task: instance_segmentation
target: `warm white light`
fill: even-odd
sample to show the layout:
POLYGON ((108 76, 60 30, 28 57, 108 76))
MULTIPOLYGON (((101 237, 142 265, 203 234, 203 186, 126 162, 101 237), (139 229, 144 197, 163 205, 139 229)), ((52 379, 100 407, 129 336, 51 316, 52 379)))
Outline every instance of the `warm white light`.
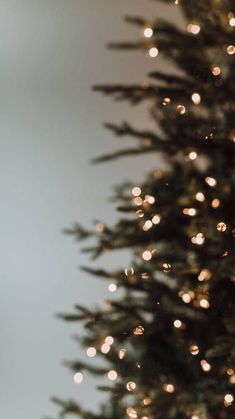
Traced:
POLYGON ((210 307, 209 301, 205 299, 201 299, 199 303, 202 308, 207 309, 210 307))
POLYGON ((191 99, 192 97, 192 100, 195 105, 199 105, 201 101, 201 97, 199 93, 193 93, 191 99))
POLYGON ((234 27, 235 25, 235 17, 231 17, 233 18, 230 18, 229 23, 231 27, 234 27))
POLYGON ((148 203, 152 205, 153 204, 155 203, 155 198, 154 197, 150 195, 146 195, 145 198, 145 199, 148 203))
POLYGON ((199 193, 196 193, 195 197, 197 201, 202 202, 206 201, 205 200, 205 195, 201 192, 197 192, 199 193))
POLYGON ((133 332, 135 336, 139 336, 143 335, 144 331, 144 327, 142 326, 137 326, 134 330, 133 332))
POLYGON ((216 186, 217 182, 216 179, 215 179, 211 177, 207 177, 206 176, 205 181, 208 185, 212 187, 216 186))
POLYGON ((131 407, 128 407, 126 411, 128 416, 132 419, 137 419, 138 415, 137 417, 137 413, 135 409, 131 407))
POLYGON ((112 291, 112 293, 117 291, 117 285, 115 283, 111 283, 108 288, 111 293, 112 291))
POLYGON ((151 58, 154 58, 158 56, 159 52, 159 50, 155 47, 153 47, 149 49, 149 54, 151 58))
POLYGON ((225 402, 231 404, 234 400, 234 398, 232 394, 226 394, 224 398, 225 402))
POLYGON ((187 28, 188 32, 189 32, 195 35, 199 34, 199 33, 201 29, 199 25, 197 24, 189 24, 187 28))
POLYGON ((220 205, 220 200, 218 198, 214 198, 216 199, 213 199, 211 206, 212 204, 212 208, 217 209, 220 205))
POLYGON ((122 349, 119 350, 119 359, 122 359, 120 360, 124 359, 124 358, 126 354, 127 350, 122 348, 122 349))
POLYGON ((125 268, 125 270, 124 271, 126 276, 129 276, 134 274, 134 268, 130 267, 132 268, 125 268))
POLYGON ((116 371, 114 370, 110 370, 107 375, 109 380, 111 381, 115 381, 116 380, 118 375, 116 371))
POLYGON ((184 303, 189 304, 191 301, 191 297, 188 293, 184 293, 182 296, 182 301, 183 299, 184 303))
POLYGON ((221 68, 218 66, 213 66, 212 69, 212 74, 215 76, 219 76, 221 73, 221 68))
POLYGON ((139 187, 134 187, 132 190, 132 195, 136 197, 140 196, 142 191, 141 192, 141 188, 139 187))
POLYGON ((111 336, 109 336, 105 338, 105 343, 111 346, 114 342, 114 338, 111 336))
POLYGON ((175 320, 174 323, 174 327, 177 328, 181 328, 182 326, 182 322, 179 320, 175 320))
POLYGON ((135 382, 130 381, 130 382, 127 383, 126 387, 129 392, 130 390, 130 392, 135 390, 136 389, 136 385, 135 382))
POLYGON ((227 230, 227 226, 226 223, 222 222, 219 222, 217 225, 217 230, 220 232, 224 232, 227 230))
POLYGON ((150 261, 152 258, 152 253, 148 250, 147 250, 143 252, 142 256, 145 261, 150 261))
POLYGON ((201 362, 201 366, 203 370, 203 371, 208 372, 211 370, 211 366, 206 360, 202 360, 201 362))
POLYGON ((195 160, 198 156, 197 152, 193 151, 189 153, 189 159, 191 160, 195 160))
POLYGON ((191 345, 190 348, 190 353, 194 356, 198 355, 199 353, 199 347, 196 345, 191 345))
POLYGON ((235 53, 235 46, 233 45, 229 45, 227 48, 227 53, 230 55, 234 55, 235 53))
POLYGON ((147 38, 151 38, 153 35, 153 29, 150 27, 148 27, 144 29, 144 36, 147 38))
POLYGON ((186 109, 184 105, 179 105, 178 104, 177 109, 181 116, 182 115, 186 113, 186 109))
POLYGON ((101 347, 101 351, 103 354, 107 354, 110 350, 111 349, 110 345, 109 345, 106 343, 104 343, 101 347))
POLYGON ((174 393, 175 390, 174 385, 170 384, 167 384, 163 386, 163 388, 166 392, 170 393, 174 393))
POLYGON ((95 348, 93 347, 91 347, 87 349, 87 353, 88 357, 92 358, 95 357, 97 352, 95 348))
POLYGON ((148 231, 152 228, 153 224, 151 220, 147 220, 144 224, 143 229, 143 231, 148 231))
POLYGON ((210 271, 206 270, 208 269, 203 269, 198 276, 198 280, 201 282, 206 281, 204 280, 209 280, 211 278, 211 274, 210 271))
POLYGON ((152 219, 152 223, 156 225, 160 223, 161 219, 162 218, 158 215, 155 215, 152 219))
POLYGON ((83 380, 83 374, 79 372, 75 374, 74 377, 74 383, 77 384, 81 384, 83 380))

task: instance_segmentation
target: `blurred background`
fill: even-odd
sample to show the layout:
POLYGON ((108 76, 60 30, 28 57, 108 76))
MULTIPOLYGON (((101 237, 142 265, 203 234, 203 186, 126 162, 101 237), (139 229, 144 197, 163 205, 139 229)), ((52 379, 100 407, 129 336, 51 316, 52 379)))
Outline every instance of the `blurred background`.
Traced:
MULTIPOLYGON (((63 360, 84 356, 83 352, 70 337, 80 331, 76 325, 67 325, 55 318, 55 313, 71 311, 74 304, 80 302, 90 305, 98 304, 108 297, 107 284, 100 283, 79 271, 79 265, 90 264, 88 257, 79 251, 79 245, 71 238, 62 234, 63 228, 70 227, 75 220, 88 227, 94 219, 110 224, 116 219, 115 208, 108 200, 112 193, 112 186, 130 178, 137 184, 146 172, 160 165, 156 156, 124 160, 96 166, 90 164, 90 160, 96 156, 122 147, 127 140, 116 139, 101 126, 103 121, 120 122, 127 119, 138 127, 148 128, 150 123, 146 110, 140 107, 131 108, 127 103, 111 103, 109 99, 91 91, 91 86, 98 83, 143 82, 148 71, 158 68, 167 68, 168 64, 163 63, 160 57, 152 59, 139 52, 119 52, 109 51, 104 47, 109 41, 138 39, 141 35, 136 28, 124 23, 123 18, 125 14, 141 15, 147 18, 166 16, 173 21, 179 19, 175 5, 166 6, 149 0, 0 0, 1 102, 0 121, 1 141, 0 166, 1 215, 0 220, 0 250, 1 254, 0 277, 0 328, 1 336, 0 359, 0 417, 12 419, 40 419, 48 415, 54 416, 57 408, 48 400, 52 394, 65 399, 73 397, 91 408, 105 396, 96 393, 94 381, 86 376, 81 386, 74 386, 72 374, 61 365, 63 360)), ((128 260, 128 255, 120 253, 96 262, 96 266, 124 267, 128 260)))

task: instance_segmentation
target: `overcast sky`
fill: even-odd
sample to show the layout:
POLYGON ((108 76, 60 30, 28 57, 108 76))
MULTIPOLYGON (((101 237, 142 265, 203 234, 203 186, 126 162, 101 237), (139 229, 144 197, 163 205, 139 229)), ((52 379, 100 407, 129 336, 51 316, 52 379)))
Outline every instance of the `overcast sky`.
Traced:
MULTIPOLYGON (((101 398, 94 390, 94 382, 87 376, 81 386, 75 387, 70 373, 61 364, 63 359, 73 359, 82 352, 71 339, 77 328, 76 324, 66 325, 54 318, 55 312, 71 310, 75 302, 98 303, 108 296, 107 286, 79 273, 78 266, 89 262, 72 239, 61 234, 61 230, 77 220, 88 226, 95 218, 110 223, 116 218, 115 210, 108 202, 112 185, 130 178, 137 183, 150 167, 157 168, 159 163, 155 156, 142 159, 129 159, 101 166, 90 166, 89 162, 92 157, 119 147, 118 141, 102 128, 102 121, 122 121, 127 118, 142 128, 147 128, 149 123, 144 111, 140 108, 131 109, 125 104, 111 104, 109 99, 91 92, 90 85, 97 83, 122 82, 143 81, 147 71, 162 66, 161 59, 151 60, 142 53, 110 52, 105 49, 105 44, 111 40, 138 39, 138 30, 123 23, 122 18, 125 14, 153 16, 164 14, 175 20, 176 7, 161 6, 147 0, 0 0, 0 43, 1 59, 0 80, 1 90, 0 129, 1 133, 0 174, 1 207, 0 214, 0 250, 1 254, 0 277, 0 328, 1 336, 0 359, 0 417, 12 419, 40 419, 49 414, 53 415, 57 409, 48 401, 52 394, 66 399, 73 397, 90 407, 101 398)), ((108 261, 114 266, 124 267, 128 260, 126 255, 114 256, 108 261)), ((106 260, 97 262, 101 266, 108 264, 106 260)))

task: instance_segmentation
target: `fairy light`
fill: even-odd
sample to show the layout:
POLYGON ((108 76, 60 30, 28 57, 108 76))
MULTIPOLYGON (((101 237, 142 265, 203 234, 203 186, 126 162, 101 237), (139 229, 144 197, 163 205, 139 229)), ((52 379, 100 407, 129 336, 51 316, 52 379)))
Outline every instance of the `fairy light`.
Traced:
POLYGON ((74 378, 74 383, 77 384, 81 384, 83 380, 83 374, 79 372, 78 372, 74 375, 73 380, 74 378))
POLYGON ((105 227, 105 225, 103 223, 99 222, 96 224, 96 230, 98 233, 102 233, 104 231, 105 227))
POLYGON ((200 363, 202 368, 204 372, 209 372, 211 370, 211 366, 206 360, 202 360, 200 363))
POLYGON ((138 326, 133 330, 133 334, 136 336, 140 336, 144 334, 144 327, 142 326, 138 326))
POLYGON ((231 384, 235 384, 235 374, 232 375, 232 377, 231 375, 229 380, 231 384))
POLYGON ((147 220, 144 224, 143 229, 143 231, 148 231, 152 228, 153 224, 151 220, 147 220))
POLYGON ((160 223, 161 219, 160 215, 154 215, 154 217, 152 219, 152 223, 156 225, 160 223))
POLYGON ((127 351, 127 350, 123 348, 119 350, 119 359, 122 359, 120 360, 124 359, 125 356, 127 351))
POLYGON ((167 263, 165 263, 162 265, 163 267, 164 272, 170 272, 172 267, 171 264, 167 263))
POLYGON ((143 203, 143 201, 141 197, 135 197, 133 200, 134 205, 139 206, 141 206, 143 203))
POLYGON ((220 232, 224 232, 227 230, 227 226, 226 223, 222 222, 219 222, 217 225, 217 230, 220 232))
POLYGON ((130 268, 125 268, 124 272, 126 277, 133 275, 134 273, 134 268, 132 267, 130 268))
POLYGON ((126 411, 127 415, 132 419, 137 419, 138 415, 137 417, 137 413, 135 409, 131 407, 128 407, 126 411))
POLYGON ((154 33, 152 28, 150 27, 146 27, 144 30, 144 35, 146 38, 150 38, 153 36, 153 32, 154 33))
POLYGON ((189 304, 191 301, 191 297, 189 293, 184 293, 181 298, 182 298, 182 299, 185 304, 189 304))
POLYGON ((108 352, 111 350, 111 346, 109 344, 105 343, 103 344, 102 344, 101 348, 101 352, 104 354, 110 353, 108 352))
POLYGON ((235 53, 235 46, 233 45, 229 45, 227 48, 227 53, 230 55, 234 55, 235 53))
POLYGON ((134 391, 136 388, 136 383, 132 381, 131 381, 127 383, 126 387, 129 392, 134 391))
POLYGON ((179 105, 178 104, 177 109, 180 115, 182 115, 186 113, 186 107, 183 105, 179 105))
POLYGON ((199 25, 198 24, 194 24, 192 23, 188 25, 187 30, 188 32, 194 34, 192 35, 196 35, 199 34, 201 29, 199 25))
POLYGON ((197 192, 195 196, 196 200, 199 202, 204 202, 205 200, 205 195, 201 192, 197 192))
POLYGON ((175 322, 173 323, 175 328, 180 329, 182 326, 182 321, 177 319, 178 320, 173 321, 175 322))
POLYGON ((234 370, 230 368, 228 368, 226 372, 229 376, 230 376, 234 374, 234 370))
POLYGON ((198 346, 196 345, 191 345, 190 348, 190 353, 194 356, 198 355, 200 351, 198 346))
POLYGON ((201 102, 201 98, 200 94, 195 92, 196 93, 193 93, 191 97, 193 102, 195 105, 199 105, 201 102))
POLYGON ((162 101, 163 106, 167 106, 171 101, 172 100, 168 97, 166 97, 165 99, 164 97, 163 103, 162 101))
POLYGON ((105 343, 111 346, 114 342, 114 338, 111 336, 109 336, 105 338, 105 343))
POLYGON ((141 188, 139 187, 134 187, 132 190, 132 195, 136 197, 140 196, 142 191, 141 192, 141 188))
POLYGON ((171 394, 175 392, 175 388, 173 384, 165 384, 163 387, 164 391, 166 391, 166 392, 171 394))
POLYGON ((136 214, 139 218, 143 218, 144 216, 144 211, 142 210, 138 210, 137 209, 136 214))
POLYGON ((154 197, 150 195, 146 195, 145 198, 145 199, 148 203, 152 205, 153 204, 155 203, 155 198, 154 197))
POLYGON ((205 269, 203 269, 198 276, 198 280, 201 282, 209 280, 211 277, 211 272, 209 270, 205 269))
POLYGON ((218 198, 214 198, 216 199, 213 199, 211 206, 212 204, 212 208, 217 209, 220 205, 220 200, 218 198))
POLYGON ((212 69, 212 74, 217 77, 217 76, 221 75, 221 68, 218 66, 213 66, 212 69))
POLYGON ((191 161, 192 159, 192 161, 197 159, 198 155, 197 152, 193 151, 191 152, 190 152, 188 156, 191 161))
POLYGON ((117 379, 118 375, 116 371, 114 370, 110 370, 107 375, 108 379, 111 381, 115 381, 117 379))
POLYGON ((111 283, 110 285, 109 283, 108 290, 113 293, 117 291, 117 285, 115 283, 111 283))
POLYGON ((88 357, 92 358, 95 357, 97 352, 95 348, 93 347, 89 347, 86 352, 88 357))
POLYGON ((199 303, 201 308, 208 309, 210 306, 210 304, 208 300, 204 298, 202 299, 201 299, 199 303))
POLYGON ((228 407, 232 404, 234 400, 234 396, 231 394, 226 394, 224 397, 224 404, 227 408, 228 407))
POLYGON ((155 47, 151 47, 149 50, 149 56, 152 58, 154 58, 158 56, 159 52, 159 50, 155 47))
POLYGON ((206 176, 205 181, 210 187, 215 187, 217 184, 216 178, 215 180, 213 177, 207 177, 206 176))
POLYGON ((229 21, 229 25, 232 27, 235 27, 235 17, 233 17, 235 16, 231 17, 229 21))
POLYGON ((148 397, 144 399, 143 402, 144 406, 148 406, 152 404, 152 399, 149 397, 148 397))
POLYGON ((197 212, 195 208, 184 208, 183 210, 183 214, 186 215, 193 217, 194 216, 198 213, 197 212))
POLYGON ((198 415, 193 415, 192 417, 191 415, 191 419, 200 419, 198 415))
POLYGON ((204 237, 203 233, 199 233, 191 239, 191 242, 194 244, 199 245, 203 245, 205 241, 205 235, 204 237))
POLYGON ((145 261, 150 261, 152 259, 152 255, 151 251, 147 250, 143 252, 142 257, 145 261))

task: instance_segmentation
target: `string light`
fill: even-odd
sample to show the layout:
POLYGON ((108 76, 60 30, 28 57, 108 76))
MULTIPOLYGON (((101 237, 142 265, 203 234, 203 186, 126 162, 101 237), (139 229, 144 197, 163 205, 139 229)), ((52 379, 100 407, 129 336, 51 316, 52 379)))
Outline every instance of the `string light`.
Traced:
POLYGON ((144 224, 143 229, 143 231, 148 231, 152 228, 153 224, 151 220, 147 220, 144 224))
POLYGON ((119 350, 119 359, 122 359, 120 360, 124 359, 125 356, 127 351, 127 350, 123 348, 119 350))
POLYGON ((195 35, 199 34, 201 29, 199 25, 197 24, 189 24, 187 28, 187 31, 193 34, 194 35, 195 35))
POLYGON ((107 375, 109 380, 111 381, 115 381, 117 379, 118 375, 116 371, 114 370, 110 370, 107 375))
POLYGON ((149 56, 152 58, 154 58, 158 56, 159 52, 159 50, 155 47, 151 47, 149 50, 149 56))
POLYGON ((150 261, 152 259, 152 255, 151 251, 147 250, 143 252, 142 257, 145 261, 150 261))
POLYGON ((182 326, 182 321, 180 320, 175 320, 174 323, 174 327, 178 329, 180 329, 182 326))
POLYGON ((190 353, 194 356, 198 355, 200 351, 198 346, 196 345, 191 345, 190 348, 190 353))
POLYGON ((220 232, 225 232, 227 228, 227 227, 226 223, 222 222, 219 222, 217 225, 217 230, 220 232))
POLYGON ((198 280, 201 282, 209 280, 211 277, 211 272, 209 270, 205 269, 203 269, 200 273, 198 277, 198 280))
POLYGON ((137 209, 136 214, 139 218, 143 218, 144 217, 144 213, 143 210, 138 210, 137 209))
POLYGON ((191 301, 191 297, 189 293, 184 293, 181 298, 182 298, 182 299, 185 304, 189 304, 191 301))
POLYGON ((205 240, 205 235, 204 237, 203 233, 199 233, 191 239, 191 242, 194 244, 200 245, 204 244, 205 240))
POLYGON ((152 219, 152 223, 156 225, 160 223, 161 219, 160 215, 155 215, 152 219))
POLYGON ((197 212, 195 208, 184 208, 183 210, 183 214, 186 215, 193 217, 194 216, 198 213, 197 212))
POLYGON ((142 326, 138 326, 133 330, 133 334, 136 336, 140 336, 144 334, 144 327, 142 326))
POLYGON ((199 193, 196 193, 195 197, 197 201, 202 202, 206 201, 205 200, 205 195, 201 192, 197 192, 199 193))
POLYGON ((81 384, 83 380, 83 374, 79 372, 75 374, 73 380, 74 378, 74 383, 77 384, 81 384))
POLYGON ((217 77, 218 76, 221 74, 221 68, 218 66, 213 66, 212 69, 212 74, 217 77))
POLYGON ((193 102, 195 105, 199 105, 201 102, 201 98, 200 94, 195 92, 196 93, 193 93, 191 97, 193 102))
POLYGON ((215 179, 211 177, 207 177, 206 176, 205 181, 210 187, 214 187, 218 184, 217 183, 216 179, 215 179))
POLYGON ((197 159, 198 155, 197 152, 193 151, 191 152, 190 152, 188 156, 191 161, 192 159, 192 161, 196 159, 197 159))
POLYGON ((228 371, 226 371, 229 376, 233 375, 234 374, 234 370, 230 368, 228 369, 226 370, 228 371))
POLYGON ((209 301, 207 299, 203 298, 204 299, 201 299, 199 303, 201 305, 199 306, 205 309, 208 309, 210 306, 209 301))
POLYGON ((110 285, 109 283, 108 290, 113 293, 117 291, 117 285, 115 283, 111 283, 110 285))
POLYGON ((148 397, 143 400, 143 404, 146 406, 148 406, 152 404, 152 399, 148 397))
POLYGON ((130 382, 127 383, 126 387, 129 392, 134 391, 136 389, 136 385, 135 382, 130 381, 130 382))
POLYGON ((142 191, 141 192, 141 188, 139 187, 134 187, 132 190, 132 195, 136 197, 140 196, 142 191))
POLYGON ((206 360, 202 360, 200 363, 203 370, 203 371, 208 372, 211 370, 211 366, 206 360))
POLYGON ((150 27, 146 27, 144 30, 144 36, 147 38, 151 38, 153 35, 153 29, 150 27))
POLYGON ((235 16, 231 17, 229 21, 229 25, 232 27, 235 27, 235 17, 233 17, 235 16))
POLYGON ((178 104, 177 109, 180 115, 182 115, 186 113, 186 109, 184 105, 179 105, 178 104))
POLYGON ((111 346, 109 344, 105 343, 103 344, 102 344, 101 348, 101 352, 104 354, 110 353, 108 352, 111 350, 111 346))
POLYGON ((141 197, 135 197, 133 201, 134 205, 139 206, 141 206, 143 203, 143 201, 141 197))
POLYGON ((135 409, 131 407, 128 407, 126 411, 127 415, 132 419, 137 419, 138 415, 137 417, 137 413, 135 409))
POLYGON ((211 204, 214 209, 217 209, 220 205, 220 200, 218 198, 214 198, 216 199, 213 199, 212 204, 211 204))
POLYGON ((145 201, 147 201, 150 205, 151 203, 151 205, 155 203, 155 198, 154 197, 150 195, 146 195, 145 197, 145 201))
POLYGON ((99 233, 103 233, 104 229, 105 229, 105 225, 103 223, 99 222, 96 224, 96 231, 99 233))
POLYGON ((164 272, 170 272, 171 268, 172 268, 171 264, 167 263, 165 263, 164 262, 163 267, 164 272))
POLYGON ((163 107, 164 106, 168 105, 171 101, 171 99, 167 97, 165 98, 164 99, 162 105, 163 103, 163 107))
POLYGON ((125 268, 124 272, 127 277, 131 275, 134 275, 134 268, 132 267, 130 268, 125 268))
POLYGON ((105 343, 111 346, 114 342, 114 338, 111 336, 109 336, 105 338, 105 343))
POLYGON ((228 407, 233 403, 234 399, 233 395, 231 394, 226 394, 224 398, 224 404, 227 408, 228 407))
POLYGON ((235 46, 233 45, 229 45, 227 48, 227 53, 230 55, 234 55, 235 53, 235 46))
POLYGON ((163 387, 163 388, 166 392, 170 393, 170 394, 175 392, 175 388, 173 384, 165 384, 163 387))
POLYGON ((91 358, 95 357, 97 352, 95 348, 93 347, 89 347, 91 348, 88 348, 86 352, 87 352, 87 356, 91 358))

